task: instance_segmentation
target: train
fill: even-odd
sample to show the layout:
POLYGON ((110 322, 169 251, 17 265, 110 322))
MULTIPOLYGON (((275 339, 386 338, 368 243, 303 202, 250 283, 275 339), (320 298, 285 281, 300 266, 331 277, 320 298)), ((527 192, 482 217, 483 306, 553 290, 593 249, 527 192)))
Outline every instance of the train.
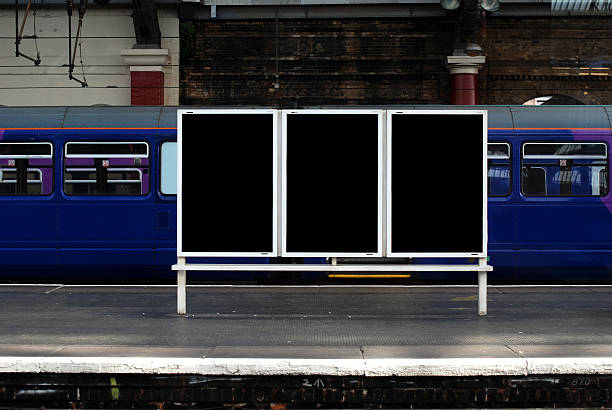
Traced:
MULTIPOLYGON (((169 269, 176 261, 176 110, 180 107, 0 107, 0 211, 3 233, 0 239, 0 281, 135 281, 160 282, 173 280, 176 274, 169 269)), ((610 191, 609 148, 612 142, 612 106, 368 106, 385 109, 484 109, 488 111, 488 261, 494 268, 489 279, 524 283, 538 281, 587 281, 610 282, 612 278, 612 195, 610 191)), ((189 272, 190 280, 234 280, 265 281, 271 278, 266 272, 189 272)), ((411 274, 411 281, 447 281, 466 280, 468 274, 432 273, 411 274)), ((306 273, 294 279, 306 282, 325 280, 325 274, 306 273)), ((244 263, 275 263, 269 258, 239 258, 244 263)), ((325 258, 308 258, 301 263, 330 263, 325 258)), ((236 262, 236 258, 210 258, 202 261, 236 262)), ((456 183, 450 174, 447 180, 437 181, 441 186, 456 183)), ((412 258, 408 263, 426 263, 421 258, 412 258)), ((431 166, 435 166, 435 152, 431 152, 431 166)), ((450 206, 462 198, 449 198, 450 206)), ((202 196, 211 194, 202 186, 202 196)))

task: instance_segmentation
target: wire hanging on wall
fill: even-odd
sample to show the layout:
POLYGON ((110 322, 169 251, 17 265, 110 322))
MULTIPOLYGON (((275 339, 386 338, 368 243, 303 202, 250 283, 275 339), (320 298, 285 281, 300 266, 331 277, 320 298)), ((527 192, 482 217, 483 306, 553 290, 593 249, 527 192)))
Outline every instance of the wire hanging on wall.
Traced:
POLYGON ((38 48, 37 42, 36 25, 36 12, 35 7, 32 7, 32 0, 28 0, 25 13, 21 24, 21 28, 19 28, 19 6, 18 1, 20 0, 15 0, 15 57, 23 57, 33 62, 37 66, 41 63, 40 54, 38 48), (36 54, 36 58, 34 58, 22 53, 19 48, 22 38, 32 38, 35 40, 36 54), (34 32, 32 36, 23 36, 25 25, 31 8, 33 12, 33 16, 34 32))
POLYGON ((72 26, 71 22, 73 9, 73 0, 66 0, 66 5, 68 17, 68 55, 69 79, 80 83, 83 88, 88 86, 84 73, 84 65, 82 57, 82 44, 81 33, 83 20, 86 10, 88 0, 80 0, 79 3, 78 13, 79 17, 77 31, 75 38, 74 51, 72 49, 72 26), (80 60, 83 77, 82 80, 73 76, 74 68, 74 64, 76 57, 77 45, 80 51, 80 60))

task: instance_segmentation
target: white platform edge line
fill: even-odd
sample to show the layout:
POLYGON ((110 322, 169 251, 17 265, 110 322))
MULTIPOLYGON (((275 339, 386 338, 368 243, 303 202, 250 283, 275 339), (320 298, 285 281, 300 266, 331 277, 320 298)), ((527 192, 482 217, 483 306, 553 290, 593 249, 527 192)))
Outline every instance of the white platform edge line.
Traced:
POLYGON ((166 358, 144 357, 0 357, 0 373, 83 373, 106 374, 180 374, 266 376, 285 375, 356 375, 376 377, 395 376, 487 376, 553 374, 612 374, 612 357, 554 358, 465 358, 411 359, 394 358, 384 359, 295 359, 229 358, 166 358))
MULTIPOLYGON (((255 284, 251 285, 245 284, 188 284, 187 287, 196 288, 475 288, 479 286, 475 285, 391 285, 364 284, 346 285, 334 284, 312 285, 259 285, 255 284)), ((176 288, 176 284, 153 285, 141 284, 105 284, 101 285, 89 284, 22 284, 0 283, 0 287, 57 287, 61 286, 67 288, 73 287, 108 288, 115 288, 119 287, 128 288, 176 288)), ((612 285, 601 284, 549 285, 501 285, 489 284, 487 288, 603 288, 612 287, 612 285)))

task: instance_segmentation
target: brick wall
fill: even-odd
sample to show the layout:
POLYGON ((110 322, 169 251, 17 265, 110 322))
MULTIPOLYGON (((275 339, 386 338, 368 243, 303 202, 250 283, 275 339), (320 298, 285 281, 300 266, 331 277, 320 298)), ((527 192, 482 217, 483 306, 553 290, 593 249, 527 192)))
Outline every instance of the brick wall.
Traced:
POLYGON ((452 21, 395 19, 310 20, 279 20, 277 27, 274 20, 250 21, 203 21, 182 23, 181 103, 222 105, 243 104, 289 107, 323 104, 435 104, 448 103, 448 76, 444 60, 452 46, 452 21))
MULTIPOLYGON (((273 20, 212 20, 181 23, 181 104, 214 105, 259 105, 281 107, 295 107, 313 105, 418 104, 446 104, 450 102, 449 74, 444 61, 453 49, 453 19, 327 19, 279 20, 278 24, 273 20)), ((481 31, 480 43, 485 50, 487 61, 479 76, 480 104, 520 104, 534 97, 548 95, 569 96, 587 104, 612 104, 612 84, 606 75, 612 62, 612 17, 501 18, 489 16, 481 31)))
POLYGON ((533 18, 488 18, 481 42, 486 53, 487 62, 480 76, 481 94, 481 103, 492 104, 520 104, 534 97, 550 95, 562 95, 571 97, 586 104, 612 104, 612 83, 608 74, 612 62, 612 17, 533 18))

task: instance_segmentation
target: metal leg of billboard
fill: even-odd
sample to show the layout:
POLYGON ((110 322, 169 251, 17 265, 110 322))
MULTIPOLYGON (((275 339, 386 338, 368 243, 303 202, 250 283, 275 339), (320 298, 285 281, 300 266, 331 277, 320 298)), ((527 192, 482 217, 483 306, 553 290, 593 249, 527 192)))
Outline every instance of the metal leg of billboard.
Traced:
POLYGON ((478 271, 478 294, 479 292, 478 301, 478 310, 480 316, 487 316, 487 270, 485 270, 487 263, 487 258, 479 258, 479 267, 483 269, 478 271))
MULTIPOLYGON (((177 273, 177 314, 186 314, 186 270, 178 270, 177 273)), ((178 257, 178 265, 185 265, 186 261, 186 258, 178 257)))

